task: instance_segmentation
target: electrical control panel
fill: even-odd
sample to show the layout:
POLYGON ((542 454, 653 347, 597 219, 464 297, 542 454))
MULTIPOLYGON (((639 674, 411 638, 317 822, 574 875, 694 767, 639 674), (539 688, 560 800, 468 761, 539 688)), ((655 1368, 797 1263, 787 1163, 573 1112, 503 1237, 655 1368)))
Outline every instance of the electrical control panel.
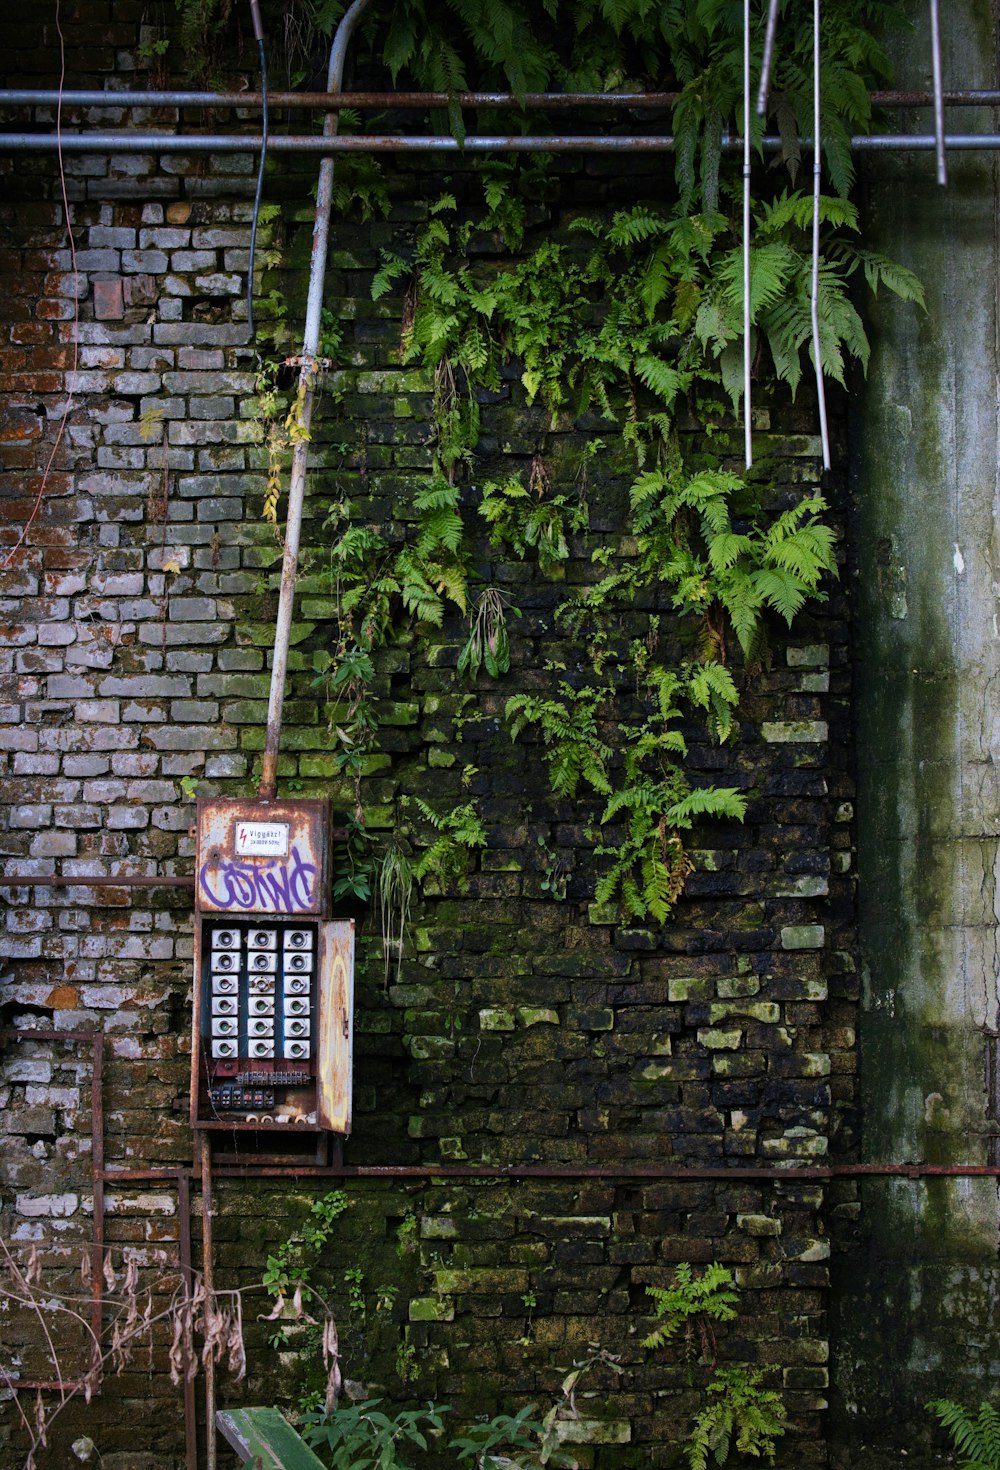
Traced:
POLYGON ((350 1130, 353 922, 324 918, 326 815, 324 804, 315 802, 205 802, 199 803, 194 1050, 192 1073, 192 1124, 197 1128, 326 1130, 346 1135, 350 1130))

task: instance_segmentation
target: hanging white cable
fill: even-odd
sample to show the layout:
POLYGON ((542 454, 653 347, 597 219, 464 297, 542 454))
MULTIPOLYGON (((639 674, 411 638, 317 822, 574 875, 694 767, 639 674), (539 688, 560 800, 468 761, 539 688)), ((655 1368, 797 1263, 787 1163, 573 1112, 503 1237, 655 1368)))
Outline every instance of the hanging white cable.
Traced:
POLYGON ((944 117, 940 36, 939 5, 938 0, 930 0, 930 15, 933 83, 935 139, 938 185, 947 186, 947 168, 945 152, 944 117))
POLYGON ((813 223, 811 301, 812 341, 817 389, 824 470, 830 470, 831 463, 819 326, 818 300, 819 292, 820 183, 821 171, 820 90, 820 0, 814 0, 813 10, 814 32, 813 186, 813 223))
POLYGON ((756 106, 758 117, 765 114, 770 82, 770 75, 778 15, 778 0, 769 0, 763 56, 756 106))
POLYGON ((744 136, 743 163, 743 389, 744 411, 745 465, 748 470, 752 465, 751 386, 751 323, 750 290, 750 180, 751 171, 750 150, 750 11, 749 0, 744 0, 743 14, 744 28, 744 112, 743 128, 744 136))

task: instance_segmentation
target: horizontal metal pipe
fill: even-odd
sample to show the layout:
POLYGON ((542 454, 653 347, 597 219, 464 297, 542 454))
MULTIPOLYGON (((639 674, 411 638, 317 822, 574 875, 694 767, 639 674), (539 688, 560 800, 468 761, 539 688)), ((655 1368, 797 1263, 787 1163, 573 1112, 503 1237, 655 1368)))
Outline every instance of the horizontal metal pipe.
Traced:
MULTIPOLYGON (((214 1175, 230 1177, 322 1177, 399 1180, 448 1178, 493 1180, 525 1178, 629 1180, 633 1179, 696 1180, 755 1179, 784 1182, 813 1179, 900 1177, 910 1179, 930 1177, 977 1177, 1000 1178, 1000 1166, 916 1164, 834 1164, 823 1166, 748 1166, 692 1168, 673 1166, 598 1166, 576 1167, 533 1165, 494 1166, 420 1165, 320 1166, 305 1161, 300 1164, 271 1165, 247 1164, 214 1167, 214 1175)), ((193 1166, 140 1169, 105 1168, 100 1174, 105 1183, 165 1181, 194 1176, 193 1166)))
POLYGON ((260 1167, 250 1164, 215 1167, 216 1177, 303 1177, 413 1180, 436 1179, 518 1179, 575 1180, 580 1179, 689 1181, 768 1180, 793 1183, 803 1180, 821 1181, 845 1177, 900 1177, 910 1179, 929 1177, 977 1177, 1000 1178, 1000 1166, 911 1164, 845 1164, 841 1165, 697 1167, 671 1166, 606 1166, 566 1167, 551 1165, 473 1166, 442 1165, 398 1166, 319 1166, 310 1164, 260 1167))
MULTIPOLYGON (((278 135, 269 137, 269 152, 329 154, 333 153, 516 152, 567 153, 669 153, 675 149, 672 135, 569 136, 467 135, 462 142, 451 136, 419 135, 278 135)), ((61 149, 62 153, 135 153, 147 151, 166 154, 257 152, 262 145, 260 135, 147 133, 135 131, 78 133, 62 131, 61 140, 56 133, 0 133, 0 152, 46 152, 61 149)), ((859 135, 850 140, 854 151, 933 151, 938 143, 932 135, 859 135)), ((949 150, 1000 150, 1000 134, 948 135, 944 141, 949 150)), ((723 135, 722 150, 733 153, 743 146, 738 136, 723 135)), ((779 152, 783 145, 779 137, 767 137, 762 141, 765 152, 779 152)), ((812 143, 806 138, 801 145, 808 150, 812 143)))
MULTIPOLYGON (((547 109, 628 107, 652 110, 673 106, 681 94, 677 92, 637 93, 531 93, 519 99, 508 93, 340 92, 268 92, 269 107, 329 111, 397 108, 402 110, 445 109, 456 103, 461 107, 482 109, 525 108, 547 109)), ((65 90, 61 96, 62 106, 128 107, 180 106, 233 109, 260 110, 263 104, 260 92, 212 93, 186 91, 142 91, 112 92, 93 90, 65 90)), ((59 105, 61 95, 57 90, 0 89, 0 106, 59 105)))
MULTIPOLYGON (((655 110, 672 106, 681 94, 677 92, 633 93, 530 93, 518 98, 509 93, 469 92, 455 94, 410 92, 344 92, 334 96, 326 92, 284 92, 268 92, 269 106, 299 110, 384 109, 395 108, 403 110, 444 109, 454 105, 480 109, 529 108, 548 110, 584 108, 624 108, 655 110)), ((261 110, 263 103, 261 92, 130 91, 114 92, 99 90, 0 89, 0 107, 47 105, 102 107, 200 107, 208 109, 261 110)), ((887 107, 933 106, 933 92, 884 90, 871 93, 872 105, 887 107)), ((1000 90, 963 90, 943 92, 942 101, 949 106, 1000 106, 1000 90)))

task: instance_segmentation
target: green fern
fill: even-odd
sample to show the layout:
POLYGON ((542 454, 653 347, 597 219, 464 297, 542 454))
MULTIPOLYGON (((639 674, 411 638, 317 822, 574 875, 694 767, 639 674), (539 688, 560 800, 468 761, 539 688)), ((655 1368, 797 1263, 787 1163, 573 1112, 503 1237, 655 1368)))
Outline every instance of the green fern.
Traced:
POLYGON ((738 1295, 731 1270, 714 1261, 698 1275, 689 1263, 680 1263, 675 1267, 673 1285, 666 1288, 647 1286, 646 1293, 653 1298, 660 1325, 643 1340, 642 1346, 649 1349, 662 1347, 682 1332, 692 1347, 696 1336, 703 1347, 709 1342, 706 1324, 735 1320, 738 1295))
POLYGON ((412 868, 414 880, 424 886, 430 881, 438 892, 444 891, 453 881, 464 887, 469 853, 486 845, 485 829, 474 802, 458 805, 440 814, 418 797, 413 797, 412 801, 435 835, 412 868))
POLYGON ((981 1402, 975 1419, 963 1406, 952 1400, 943 1398, 930 1401, 926 1407, 934 1412, 950 1435, 957 1452, 965 1457, 957 1470, 1000 1470, 1000 1413, 985 1401, 981 1402))
POLYGON ((776 1439, 785 1433, 787 1413, 779 1393, 761 1387, 763 1375, 760 1370, 732 1366, 718 1369, 705 1392, 715 1396, 706 1403, 696 1416, 684 1448, 691 1470, 706 1470, 711 1457, 719 1467, 727 1463, 732 1447, 739 1454, 774 1461, 776 1439))

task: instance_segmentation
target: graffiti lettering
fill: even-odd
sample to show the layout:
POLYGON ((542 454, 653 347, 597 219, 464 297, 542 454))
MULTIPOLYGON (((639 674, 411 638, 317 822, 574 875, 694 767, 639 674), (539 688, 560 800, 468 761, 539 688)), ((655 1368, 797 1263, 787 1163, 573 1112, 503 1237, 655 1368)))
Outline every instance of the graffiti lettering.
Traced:
POLYGON ((259 866, 232 860, 213 867, 203 863, 199 873, 199 882, 204 896, 213 907, 228 911, 237 910, 259 912, 291 913, 311 911, 315 905, 314 881, 318 870, 317 866, 305 860, 294 844, 287 862, 278 863, 274 858, 259 866))

